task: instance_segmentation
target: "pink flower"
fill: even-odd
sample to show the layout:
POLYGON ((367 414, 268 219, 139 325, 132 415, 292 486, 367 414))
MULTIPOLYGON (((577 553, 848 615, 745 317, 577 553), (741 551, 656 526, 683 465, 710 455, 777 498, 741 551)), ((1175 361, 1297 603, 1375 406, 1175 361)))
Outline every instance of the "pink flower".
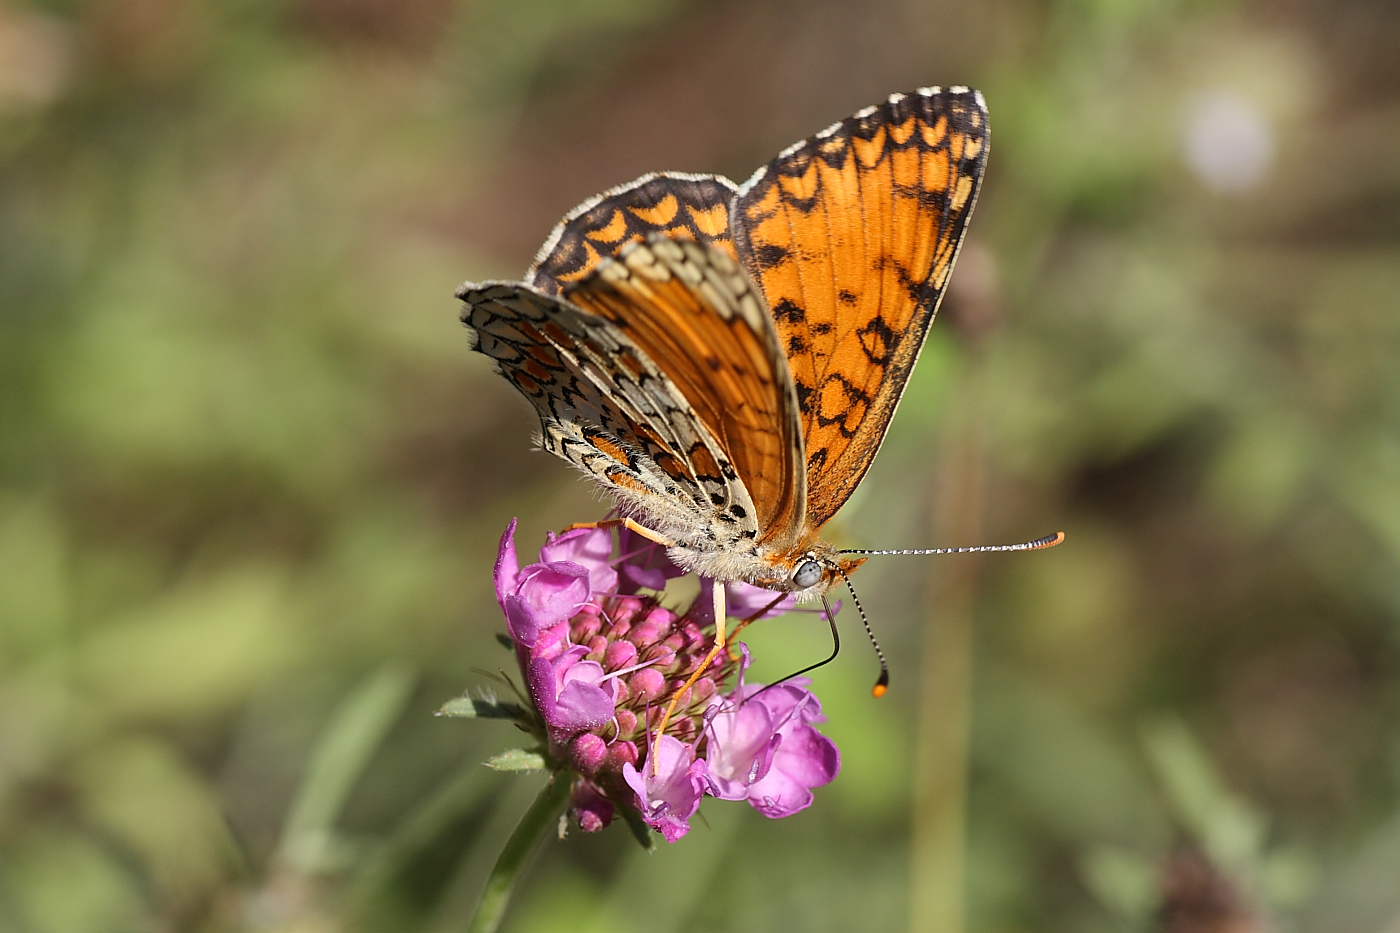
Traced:
POLYGON ((533 646, 543 630, 568 620, 590 596, 587 570, 576 563, 562 561, 529 565, 518 573, 516 591, 505 598, 505 610, 509 632, 516 642, 527 647, 533 646))
POLYGON ((623 777, 636 794, 644 821, 662 833, 668 842, 676 842, 690 830, 689 820, 698 809, 707 784, 706 762, 695 759, 695 747, 664 734, 656 743, 657 760, 654 765, 649 762, 640 770, 629 763, 623 767, 623 777))
POLYGON ((594 528, 580 528, 557 534, 551 532, 540 552, 540 560, 545 563, 567 562, 584 569, 588 575, 588 588, 591 593, 612 593, 618 589, 618 572, 613 566, 613 535, 609 530, 594 528))
POLYGON ((513 518, 500 539, 498 554, 493 570, 493 576, 498 602, 503 612, 505 611, 507 597, 514 592, 519 571, 519 562, 514 540, 519 520, 513 518))
POLYGON ((710 793, 717 798, 731 800, 746 800, 751 785, 767 774, 780 738, 775 730, 771 712, 759 702, 738 705, 727 698, 714 700, 708 726, 709 750, 706 760, 709 766, 710 793))
POLYGON ((535 657, 528 664, 527 679, 531 696, 550 730, 552 739, 563 741, 582 731, 598 728, 612 719, 618 691, 617 679, 605 679, 605 671, 599 663, 583 660, 588 648, 577 646, 551 658, 535 657))
POLYGON ((586 832, 596 832, 606 827, 612 820, 615 809, 614 805, 597 785, 588 780, 579 780, 573 788, 571 810, 582 829, 586 832))
POLYGON ((728 606, 728 614, 737 618, 747 619, 762 611, 758 618, 769 618, 779 616, 793 610, 796 606, 796 597, 791 594, 783 594, 742 582, 734 582, 726 585, 726 594, 728 606))
MULTIPOLYGON (((586 832, 604 829, 619 807, 631 809, 672 843, 685 835, 704 797, 747 801, 766 816, 784 816, 811 805, 813 788, 832 781, 840 765, 835 746, 813 727, 821 719, 820 706, 802 680, 759 693, 756 686, 736 686, 748 651, 740 644, 741 663, 723 651, 697 678, 659 738, 655 736, 664 706, 699 669, 714 643, 710 581, 702 581, 700 597, 680 616, 660 604, 668 581, 683 573, 670 563, 664 548, 631 533, 586 528, 549 536, 535 563, 519 565, 513 521, 503 535, 493 573, 497 599, 504 612, 532 709, 518 723, 536 737, 551 768, 574 773, 572 814, 586 832)), ((729 585, 731 614, 746 618, 774 604, 776 593, 741 584, 729 585)), ((792 605, 785 597, 766 614, 776 614, 792 605)))
POLYGON ((711 793, 723 799, 745 799, 764 816, 781 819, 812 805, 812 789, 830 783, 840 771, 840 754, 834 743, 812 726, 824 720, 817 697, 806 689, 806 678, 764 689, 758 684, 745 685, 725 699, 714 701, 708 728, 712 746, 707 756, 711 778, 711 793))
POLYGON ((634 593, 639 589, 664 590, 669 579, 685 575, 668 557, 665 548, 629 530, 623 530, 620 536, 621 563, 617 569, 625 592, 634 593))

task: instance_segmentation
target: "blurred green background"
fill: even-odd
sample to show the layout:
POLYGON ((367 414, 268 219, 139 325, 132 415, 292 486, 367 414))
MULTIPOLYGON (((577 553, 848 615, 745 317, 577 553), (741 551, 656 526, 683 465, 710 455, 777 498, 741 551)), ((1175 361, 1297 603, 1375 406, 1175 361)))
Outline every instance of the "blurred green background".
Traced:
MULTIPOLYGON (((995 139, 982 201, 941 318, 882 455, 833 533, 847 547, 1013 542, 1064 527, 1070 542, 1046 554, 873 561, 856 580, 896 668, 891 696, 869 700, 875 661, 848 620, 848 650, 816 679, 845 770, 805 814, 771 823, 739 804, 709 803, 689 839, 645 856, 622 828, 545 847, 507 923, 511 930, 1394 930, 1400 922, 1400 381, 1400 83, 1395 56, 1400 7, 1387 3, 1082 0, 848 3, 272 0, 0 2, 0 930, 461 930, 499 846, 540 783, 478 764, 516 741, 508 726, 433 719, 435 707, 504 665, 488 571, 501 528, 519 514, 523 544, 602 508, 564 466, 529 449, 529 408, 468 349, 451 294, 461 279, 518 277, 558 215, 593 192, 651 170, 718 171, 740 179, 783 146, 899 88, 968 82, 987 93, 995 139)), ((751 628, 759 675, 773 677, 821 656, 827 636, 812 616, 751 628)))

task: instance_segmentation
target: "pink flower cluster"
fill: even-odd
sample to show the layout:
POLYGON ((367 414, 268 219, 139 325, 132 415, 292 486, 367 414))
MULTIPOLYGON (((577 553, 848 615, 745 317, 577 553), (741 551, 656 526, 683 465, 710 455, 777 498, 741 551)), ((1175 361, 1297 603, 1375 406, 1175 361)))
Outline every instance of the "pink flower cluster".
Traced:
MULTIPOLYGON (((814 789, 833 781, 841 767, 838 747, 814 727, 825 719, 804 678, 767 688, 742 682, 747 653, 737 662, 723 651, 698 679, 661 736, 654 735, 667 702, 697 670, 714 642, 707 583, 692 607, 680 615, 662 604, 668 579, 681 575, 658 546, 632 533, 587 528, 549 535, 537 561, 521 568, 514 540, 517 523, 513 521, 503 536, 494 572, 496 590, 537 720, 534 724, 550 761, 574 774, 572 814, 584 831, 599 831, 611 821, 618 807, 630 808, 671 843, 685 835, 704 797, 747 801, 763 815, 779 819, 810 806, 814 789)), ((730 614, 746 619, 770 605, 776 594, 740 583, 728 586, 730 614)), ((770 608, 773 615, 792 608, 788 600, 770 608)))

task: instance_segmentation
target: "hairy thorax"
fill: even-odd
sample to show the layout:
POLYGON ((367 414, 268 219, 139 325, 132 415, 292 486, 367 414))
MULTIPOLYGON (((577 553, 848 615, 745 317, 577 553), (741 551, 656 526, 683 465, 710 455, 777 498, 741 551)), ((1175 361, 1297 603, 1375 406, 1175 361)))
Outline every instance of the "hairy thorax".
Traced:
POLYGON ((668 555, 681 569, 723 582, 744 582, 780 593, 792 593, 801 604, 816 603, 842 573, 852 573, 865 559, 840 555, 834 548, 823 542, 814 540, 802 547, 778 549, 758 545, 752 552, 734 549, 708 549, 679 544, 668 549, 668 555))

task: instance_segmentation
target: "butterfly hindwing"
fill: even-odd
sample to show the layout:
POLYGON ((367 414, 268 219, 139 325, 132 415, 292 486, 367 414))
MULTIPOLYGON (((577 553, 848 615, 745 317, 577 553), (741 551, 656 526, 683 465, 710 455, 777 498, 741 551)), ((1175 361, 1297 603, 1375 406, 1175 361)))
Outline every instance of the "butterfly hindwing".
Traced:
POLYGON ((789 363, 802 413, 808 475, 808 519, 814 529, 828 521, 853 492, 879 448, 940 301, 976 197, 988 149, 988 117, 980 94, 965 87, 891 95, 885 103, 864 109, 784 151, 739 188, 730 214, 737 252, 766 297, 789 363))
POLYGON ((709 433, 672 382, 640 348, 612 323, 520 283, 497 282, 463 286, 458 295, 467 305, 461 318, 476 336, 475 349, 492 358, 501 374, 531 402, 540 418, 542 445, 600 482, 659 533, 699 545, 732 546, 758 537, 752 501, 720 444, 709 433))

